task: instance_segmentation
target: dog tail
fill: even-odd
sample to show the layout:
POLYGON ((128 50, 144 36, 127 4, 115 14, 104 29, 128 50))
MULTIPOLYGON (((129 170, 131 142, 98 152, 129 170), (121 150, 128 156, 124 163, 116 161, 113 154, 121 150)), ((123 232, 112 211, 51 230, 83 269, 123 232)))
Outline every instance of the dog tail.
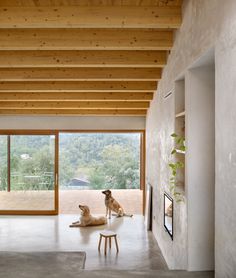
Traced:
POLYGON ((130 214, 125 213, 123 209, 121 208, 119 208, 118 217, 126 216, 131 217, 134 215, 130 214))
POLYGON ((133 217, 133 214, 128 214, 124 213, 123 215, 129 217, 133 217))

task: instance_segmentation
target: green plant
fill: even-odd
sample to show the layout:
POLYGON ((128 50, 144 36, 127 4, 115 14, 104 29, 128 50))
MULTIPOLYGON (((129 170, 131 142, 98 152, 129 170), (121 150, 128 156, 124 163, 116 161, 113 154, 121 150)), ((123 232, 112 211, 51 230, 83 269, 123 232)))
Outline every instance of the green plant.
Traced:
MULTIPOLYGON (((177 202, 180 202, 184 200, 182 193, 178 192, 177 189, 177 185, 178 181, 177 179, 178 171, 183 168, 184 168, 184 164, 182 161, 178 161, 176 157, 174 157, 174 159, 168 164, 171 171, 170 180, 170 191, 174 197, 177 202)), ((175 133, 174 133, 170 135, 172 136, 170 137, 174 138, 175 143, 174 146, 176 146, 172 149, 171 154, 172 156, 176 154, 177 153, 185 153, 186 148, 185 147, 185 138, 175 133)))
POLYGON ((175 148, 171 151, 171 155, 172 155, 178 152, 178 151, 185 152, 186 148, 185 147, 185 138, 176 134, 177 133, 174 133, 170 135, 172 136, 170 137, 174 138, 175 144, 175 148))

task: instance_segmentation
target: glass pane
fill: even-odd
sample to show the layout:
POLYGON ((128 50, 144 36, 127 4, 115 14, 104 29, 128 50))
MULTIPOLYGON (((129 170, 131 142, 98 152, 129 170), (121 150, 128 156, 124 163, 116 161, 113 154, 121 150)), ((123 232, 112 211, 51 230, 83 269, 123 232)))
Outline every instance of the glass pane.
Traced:
POLYGON ((89 206, 92 213, 100 214, 105 214, 104 196, 101 192, 102 189, 111 189, 113 197, 121 204, 127 213, 134 214, 142 214, 142 192, 140 189, 140 153, 141 133, 61 133, 59 142, 60 192, 60 213, 67 214, 79 214, 78 204, 85 204, 89 206))
POLYGON ((103 189, 107 188, 112 189, 136 189, 140 188, 140 133, 73 133, 70 134, 66 133, 60 135, 60 188, 67 189, 103 189))
POLYGON ((11 189, 6 196, 4 202, 0 204, 0 209, 13 210, 54 210, 54 178, 55 156, 55 135, 14 135, 10 137, 10 187, 11 189))
MULTIPOLYGON (((7 169, 7 136, 5 135, 0 135, 0 191, 6 191, 7 189, 8 178, 7 169)), ((1 201, 1 196, 0 199, 1 201)))

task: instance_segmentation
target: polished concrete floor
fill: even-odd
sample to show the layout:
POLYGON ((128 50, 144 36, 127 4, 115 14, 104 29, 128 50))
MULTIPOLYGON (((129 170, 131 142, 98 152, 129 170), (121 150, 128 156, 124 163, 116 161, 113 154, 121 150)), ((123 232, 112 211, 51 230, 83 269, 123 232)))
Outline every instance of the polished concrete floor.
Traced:
MULTIPOLYGON (((146 232, 142 215, 136 215, 132 218, 127 217, 121 218, 117 218, 113 217, 106 226, 79 228, 69 228, 70 223, 78 219, 78 215, 61 215, 57 216, 0 216, 0 251, 28 252, 41 251, 86 251, 86 257, 85 270, 78 270, 77 274, 71 273, 70 263, 62 266, 68 271, 66 277, 71 278, 79 277, 90 278, 100 277, 107 278, 116 278, 120 277, 125 278, 147 277, 154 278, 214 278, 214 272, 197 272, 175 271, 169 271, 157 243, 154 238, 151 232, 146 232), (97 249, 99 234, 104 229, 109 229, 117 232, 120 251, 121 252, 117 253, 114 245, 105 257, 103 251, 100 254, 97 249)), ((28 273, 24 272, 19 272, 17 278, 65 278, 64 274, 56 268, 54 273, 50 272, 52 262, 48 261, 48 267, 41 268, 37 265, 37 270, 34 274, 35 265, 30 267, 28 273)), ((5 273, 0 272, 0 277, 9 278, 15 278, 16 276, 12 269, 5 266, 5 273)), ((4 256, 4 252, 0 254, 4 256)))
POLYGON ((119 218, 113 217, 106 226, 102 226, 81 228, 69 228, 70 223, 78 219, 78 215, 61 215, 57 216, 1 216, 0 221, 0 251, 64 251, 85 251, 87 256, 85 268, 92 270, 96 269, 137 270, 147 270, 151 269, 166 270, 167 266, 159 248, 152 234, 147 232, 143 223, 143 217, 140 215, 134 215, 132 218, 128 217, 119 218), (110 252, 105 257, 102 249, 100 254, 97 249, 98 245, 99 232, 105 229, 116 231, 118 235, 118 243, 121 251, 117 254, 113 244, 110 252))

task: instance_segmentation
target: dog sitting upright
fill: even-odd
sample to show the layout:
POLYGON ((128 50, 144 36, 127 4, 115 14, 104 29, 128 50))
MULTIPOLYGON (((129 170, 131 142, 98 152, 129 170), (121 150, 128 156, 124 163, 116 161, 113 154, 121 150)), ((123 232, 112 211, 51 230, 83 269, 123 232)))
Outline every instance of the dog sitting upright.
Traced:
POLYGON ((126 214, 121 206, 112 196, 112 194, 110 190, 105 190, 101 192, 104 194, 105 194, 105 198, 106 214, 106 218, 109 213, 109 220, 111 217, 111 211, 113 211, 117 213, 117 217, 127 216, 132 217, 133 215, 126 214))
POLYGON ((72 227, 82 227, 91 226, 102 225, 107 224, 107 220, 106 218, 102 216, 98 217, 95 217, 90 214, 90 210, 88 206, 79 205, 79 207, 81 210, 81 216, 79 221, 74 222, 69 226, 72 227))

